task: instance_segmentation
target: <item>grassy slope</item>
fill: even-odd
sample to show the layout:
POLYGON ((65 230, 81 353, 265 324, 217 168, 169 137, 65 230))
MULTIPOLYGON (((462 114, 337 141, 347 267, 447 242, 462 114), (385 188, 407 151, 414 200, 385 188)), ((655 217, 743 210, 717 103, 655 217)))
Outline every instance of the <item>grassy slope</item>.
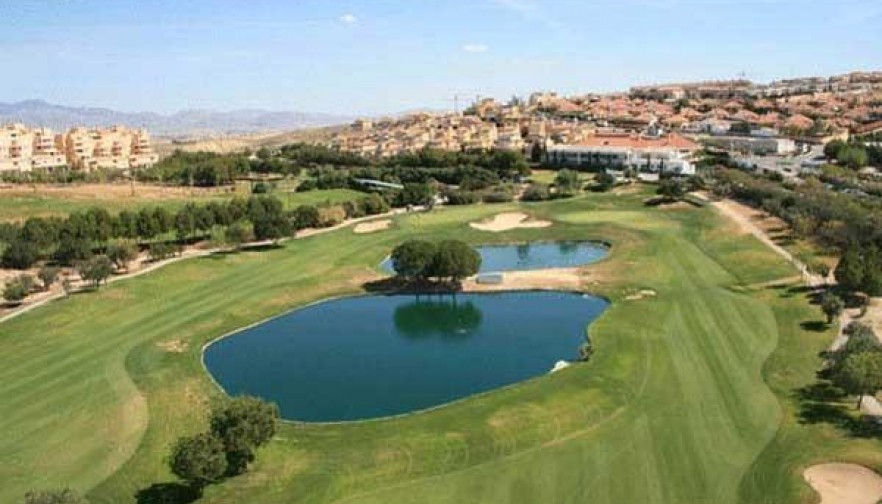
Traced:
POLYGON ((283 250, 187 261, 148 276, 60 302, 0 326, 0 404, 11 413, 0 416, 2 456, 0 502, 12 500, 29 488, 68 484, 90 491, 93 502, 123 503, 150 483, 172 481, 162 462, 169 442, 181 433, 196 430, 215 391, 199 365, 199 346, 216 335, 313 299, 354 291, 388 249, 407 235, 460 236, 469 240, 594 237, 614 240, 613 258, 588 270, 589 287, 617 301, 591 329, 599 351, 591 363, 428 413, 394 420, 335 426, 285 426, 250 474, 208 490, 208 502, 585 502, 759 502, 758 496, 774 495, 772 502, 798 502, 802 495, 797 468, 809 460, 834 454, 882 467, 877 440, 846 444, 840 431, 825 425, 797 425, 789 395, 794 385, 809 381, 818 362, 813 352, 831 335, 803 332, 797 323, 818 317, 802 300, 777 290, 734 292, 734 284, 753 284, 792 275, 788 267, 754 240, 733 235, 709 209, 668 211, 642 208, 638 196, 591 196, 585 199, 529 207, 531 211, 561 221, 554 228, 487 236, 463 224, 508 207, 473 207, 400 218, 391 232, 357 236, 346 230, 288 244, 283 250), (657 298, 627 302, 620 299, 627 287, 654 287, 657 298), (179 338, 191 344, 184 354, 165 353, 154 343, 179 338), (779 405, 762 378, 785 400, 779 405), (807 445, 815 430, 825 435, 807 445))

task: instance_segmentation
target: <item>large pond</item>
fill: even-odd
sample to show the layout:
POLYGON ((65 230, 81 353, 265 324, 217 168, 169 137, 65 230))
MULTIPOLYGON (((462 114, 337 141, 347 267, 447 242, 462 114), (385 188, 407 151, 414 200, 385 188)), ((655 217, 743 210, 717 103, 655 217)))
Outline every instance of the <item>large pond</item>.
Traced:
POLYGON ((367 296, 326 301, 293 312, 214 343, 205 350, 204 361, 209 372, 230 395, 252 394, 278 403, 284 418, 305 421, 344 421, 388 416, 425 409, 547 373, 558 360, 576 360, 580 344, 585 341, 587 325, 604 311, 608 302, 597 297, 563 292, 512 292, 491 294, 465 294, 438 296, 367 296))
MULTIPOLYGON (((476 247, 482 258, 481 273, 558 268, 578 267, 596 262, 604 258, 608 254, 609 248, 605 244, 594 241, 560 241, 556 242, 537 242, 518 244, 494 245, 484 245, 476 247)), ((394 273, 391 258, 387 258, 380 264, 383 270, 390 273, 394 273)))

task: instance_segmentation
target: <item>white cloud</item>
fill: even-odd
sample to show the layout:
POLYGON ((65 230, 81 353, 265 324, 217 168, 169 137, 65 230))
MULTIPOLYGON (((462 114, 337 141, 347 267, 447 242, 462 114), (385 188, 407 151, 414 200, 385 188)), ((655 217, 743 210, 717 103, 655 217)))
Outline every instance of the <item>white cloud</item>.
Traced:
POLYGON ((462 50, 469 53, 482 53, 486 52, 490 49, 487 45, 474 43, 470 43, 462 46, 462 50))
POLYGON ((347 13, 340 16, 339 21, 340 21, 345 24, 350 25, 354 24, 359 20, 356 16, 351 13, 347 13))

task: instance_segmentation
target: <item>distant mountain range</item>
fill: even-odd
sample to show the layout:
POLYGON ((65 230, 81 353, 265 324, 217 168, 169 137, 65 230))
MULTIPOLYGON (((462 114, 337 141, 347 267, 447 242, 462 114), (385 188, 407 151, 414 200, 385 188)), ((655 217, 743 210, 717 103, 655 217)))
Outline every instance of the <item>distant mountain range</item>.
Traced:
POLYGON ((350 122, 352 117, 323 114, 253 109, 246 109, 223 112, 207 110, 187 110, 168 115, 149 112, 127 113, 104 108, 72 107, 52 104, 42 100, 26 100, 13 103, 0 103, 0 123, 21 122, 31 126, 44 126, 60 131, 75 126, 99 126, 122 125, 147 129, 152 135, 175 136, 202 136, 280 131, 335 125, 350 122))

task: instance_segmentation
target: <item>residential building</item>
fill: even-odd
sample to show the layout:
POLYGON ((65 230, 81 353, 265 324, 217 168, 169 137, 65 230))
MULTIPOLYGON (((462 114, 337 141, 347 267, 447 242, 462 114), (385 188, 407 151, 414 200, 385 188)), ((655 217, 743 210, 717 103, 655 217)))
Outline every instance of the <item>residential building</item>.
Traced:
POLYGON ((707 145, 724 149, 731 151, 744 152, 759 155, 786 155, 796 152, 796 144, 793 139, 776 137, 749 136, 711 136, 702 138, 702 142, 707 145))

